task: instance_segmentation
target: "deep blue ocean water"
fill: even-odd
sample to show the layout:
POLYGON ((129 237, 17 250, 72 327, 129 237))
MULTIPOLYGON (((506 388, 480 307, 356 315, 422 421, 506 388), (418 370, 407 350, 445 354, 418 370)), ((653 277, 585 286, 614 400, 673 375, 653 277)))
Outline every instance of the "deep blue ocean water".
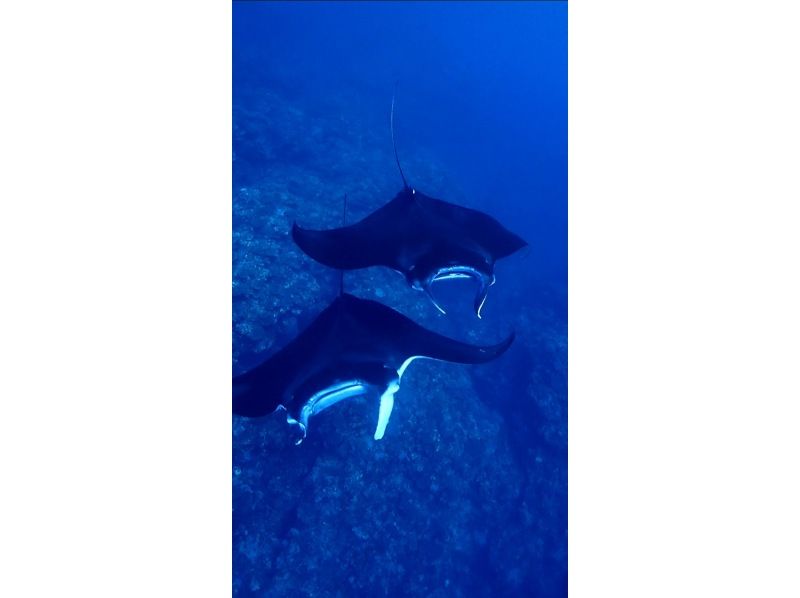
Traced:
POLYGON ((244 2, 233 5, 233 372, 246 371, 295 337, 337 294, 338 274, 310 260, 294 246, 289 233, 293 220, 310 228, 332 228, 341 224, 343 195, 348 195, 348 222, 357 221, 393 198, 403 187, 394 159, 389 124, 390 106, 396 83, 395 130, 398 152, 408 183, 428 195, 487 212, 530 243, 526 249, 499 262, 481 321, 471 313, 473 290, 469 282, 438 283, 437 293, 449 311, 445 317, 395 273, 379 267, 345 274, 347 292, 386 303, 429 329, 474 343, 495 342, 514 329, 516 342, 502 358, 478 367, 419 360, 408 367, 384 440, 373 441, 376 405, 360 398, 341 403, 315 417, 307 439, 297 448, 282 416, 255 419, 233 418, 233 594, 276 596, 564 596, 567 588, 567 8, 562 2, 426 3, 244 2))

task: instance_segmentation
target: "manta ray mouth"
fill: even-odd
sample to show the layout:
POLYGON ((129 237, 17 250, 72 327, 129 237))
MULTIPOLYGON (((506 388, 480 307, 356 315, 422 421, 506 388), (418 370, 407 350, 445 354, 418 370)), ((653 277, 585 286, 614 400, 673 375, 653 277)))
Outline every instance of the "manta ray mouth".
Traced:
POLYGON ((313 394, 303 405, 300 411, 299 420, 294 418, 287 410, 286 421, 291 425, 299 426, 302 436, 294 443, 299 446, 306 437, 309 417, 313 416, 343 400, 367 394, 371 387, 366 383, 360 380, 348 380, 327 387, 313 394))
POLYGON ((490 287, 495 284, 495 278, 494 274, 489 275, 469 266, 446 266, 436 270, 427 278, 422 287, 434 305, 442 314, 446 314, 446 312, 433 295, 432 290, 433 283, 443 281, 457 279, 474 279, 478 284, 478 288, 474 302, 474 309, 478 319, 482 318, 481 313, 483 307, 490 287))

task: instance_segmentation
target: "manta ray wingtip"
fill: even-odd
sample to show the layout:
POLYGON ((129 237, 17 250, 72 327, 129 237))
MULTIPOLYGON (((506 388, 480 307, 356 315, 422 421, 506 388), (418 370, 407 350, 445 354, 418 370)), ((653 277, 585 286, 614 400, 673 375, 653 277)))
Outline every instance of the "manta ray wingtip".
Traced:
POLYGON ((493 346, 488 348, 488 352, 493 358, 497 358, 504 354, 510 347, 513 343, 515 339, 515 331, 512 329, 507 337, 499 343, 493 346))
POLYGON ((296 221, 293 221, 291 232, 291 236, 294 243, 305 253, 314 259, 319 260, 320 256, 316 250, 317 249, 313 241, 313 233, 308 229, 306 229, 298 225, 296 221))
POLYGON ((430 284, 423 285, 423 289, 426 294, 435 307, 441 314, 446 315, 447 312, 445 310, 440 304, 435 297, 431 289, 430 284))
POLYGON ((292 224, 290 233, 293 241, 297 244, 298 242, 298 238, 297 238, 300 231, 301 230, 296 221, 293 221, 292 224))
POLYGON ((505 352, 513 343, 515 339, 516 335, 515 331, 512 329, 509 334, 507 338, 503 343, 504 347, 503 352, 505 352))

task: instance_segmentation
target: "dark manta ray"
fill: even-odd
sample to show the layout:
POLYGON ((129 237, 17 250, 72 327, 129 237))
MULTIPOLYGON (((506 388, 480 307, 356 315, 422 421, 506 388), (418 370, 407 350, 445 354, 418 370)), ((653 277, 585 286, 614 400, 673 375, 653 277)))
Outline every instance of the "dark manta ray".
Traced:
POLYGON ((301 333, 289 344, 255 368, 233 379, 233 413, 244 416, 260 417, 281 409, 287 410, 287 422, 299 426, 302 436, 297 444, 305 437, 309 418, 343 399, 369 394, 380 398, 378 421, 374 437, 377 441, 383 437, 404 371, 413 360, 420 357, 467 364, 488 362, 505 352, 514 340, 513 333, 498 345, 476 346, 457 341, 425 329, 398 312, 377 302, 342 293, 301 333))
POLYGON ((403 273, 412 288, 425 291, 439 310, 445 313, 430 291, 433 282, 455 278, 474 278, 479 284, 474 303, 475 311, 479 318, 489 287, 495 283, 494 266, 496 261, 512 254, 526 245, 525 241, 487 214, 427 196, 407 186, 390 202, 355 224, 335 229, 320 231, 301 228, 295 223, 292 230, 293 239, 306 254, 326 266, 346 270, 382 265, 403 273))
POLYGON ((359 222, 349 226, 323 231, 305 229, 293 224, 292 236, 297 245, 308 255, 324 265, 343 270, 357 269, 380 265, 389 267, 403 274, 412 288, 425 291, 439 312, 446 313, 431 293, 432 282, 456 278, 473 278, 479 283, 473 307, 479 319, 490 286, 495 283, 494 266, 497 260, 508 256, 527 245, 523 239, 508 230, 488 214, 427 196, 408 186, 398 157, 394 134, 394 99, 393 95, 390 116, 390 127, 396 162, 405 187, 394 199, 359 222))

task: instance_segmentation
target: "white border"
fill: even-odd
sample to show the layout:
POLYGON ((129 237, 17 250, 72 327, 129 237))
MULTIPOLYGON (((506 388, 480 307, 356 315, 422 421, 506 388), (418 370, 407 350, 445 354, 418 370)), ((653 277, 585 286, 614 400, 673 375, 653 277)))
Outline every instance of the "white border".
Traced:
POLYGON ((636 2, 571 2, 569 9, 570 326, 569 331, 570 411, 570 591, 573 596, 800 596, 798 537, 800 533, 798 368, 800 231, 798 58, 797 9, 791 3, 683 2, 636 2))
POLYGON ((166 2, 70 2, 5 3, 0 11, 0 152, 0 255, 2 259, 0 465, 0 596, 225 596, 231 592, 230 355, 230 171, 231 7, 228 3, 166 2))

